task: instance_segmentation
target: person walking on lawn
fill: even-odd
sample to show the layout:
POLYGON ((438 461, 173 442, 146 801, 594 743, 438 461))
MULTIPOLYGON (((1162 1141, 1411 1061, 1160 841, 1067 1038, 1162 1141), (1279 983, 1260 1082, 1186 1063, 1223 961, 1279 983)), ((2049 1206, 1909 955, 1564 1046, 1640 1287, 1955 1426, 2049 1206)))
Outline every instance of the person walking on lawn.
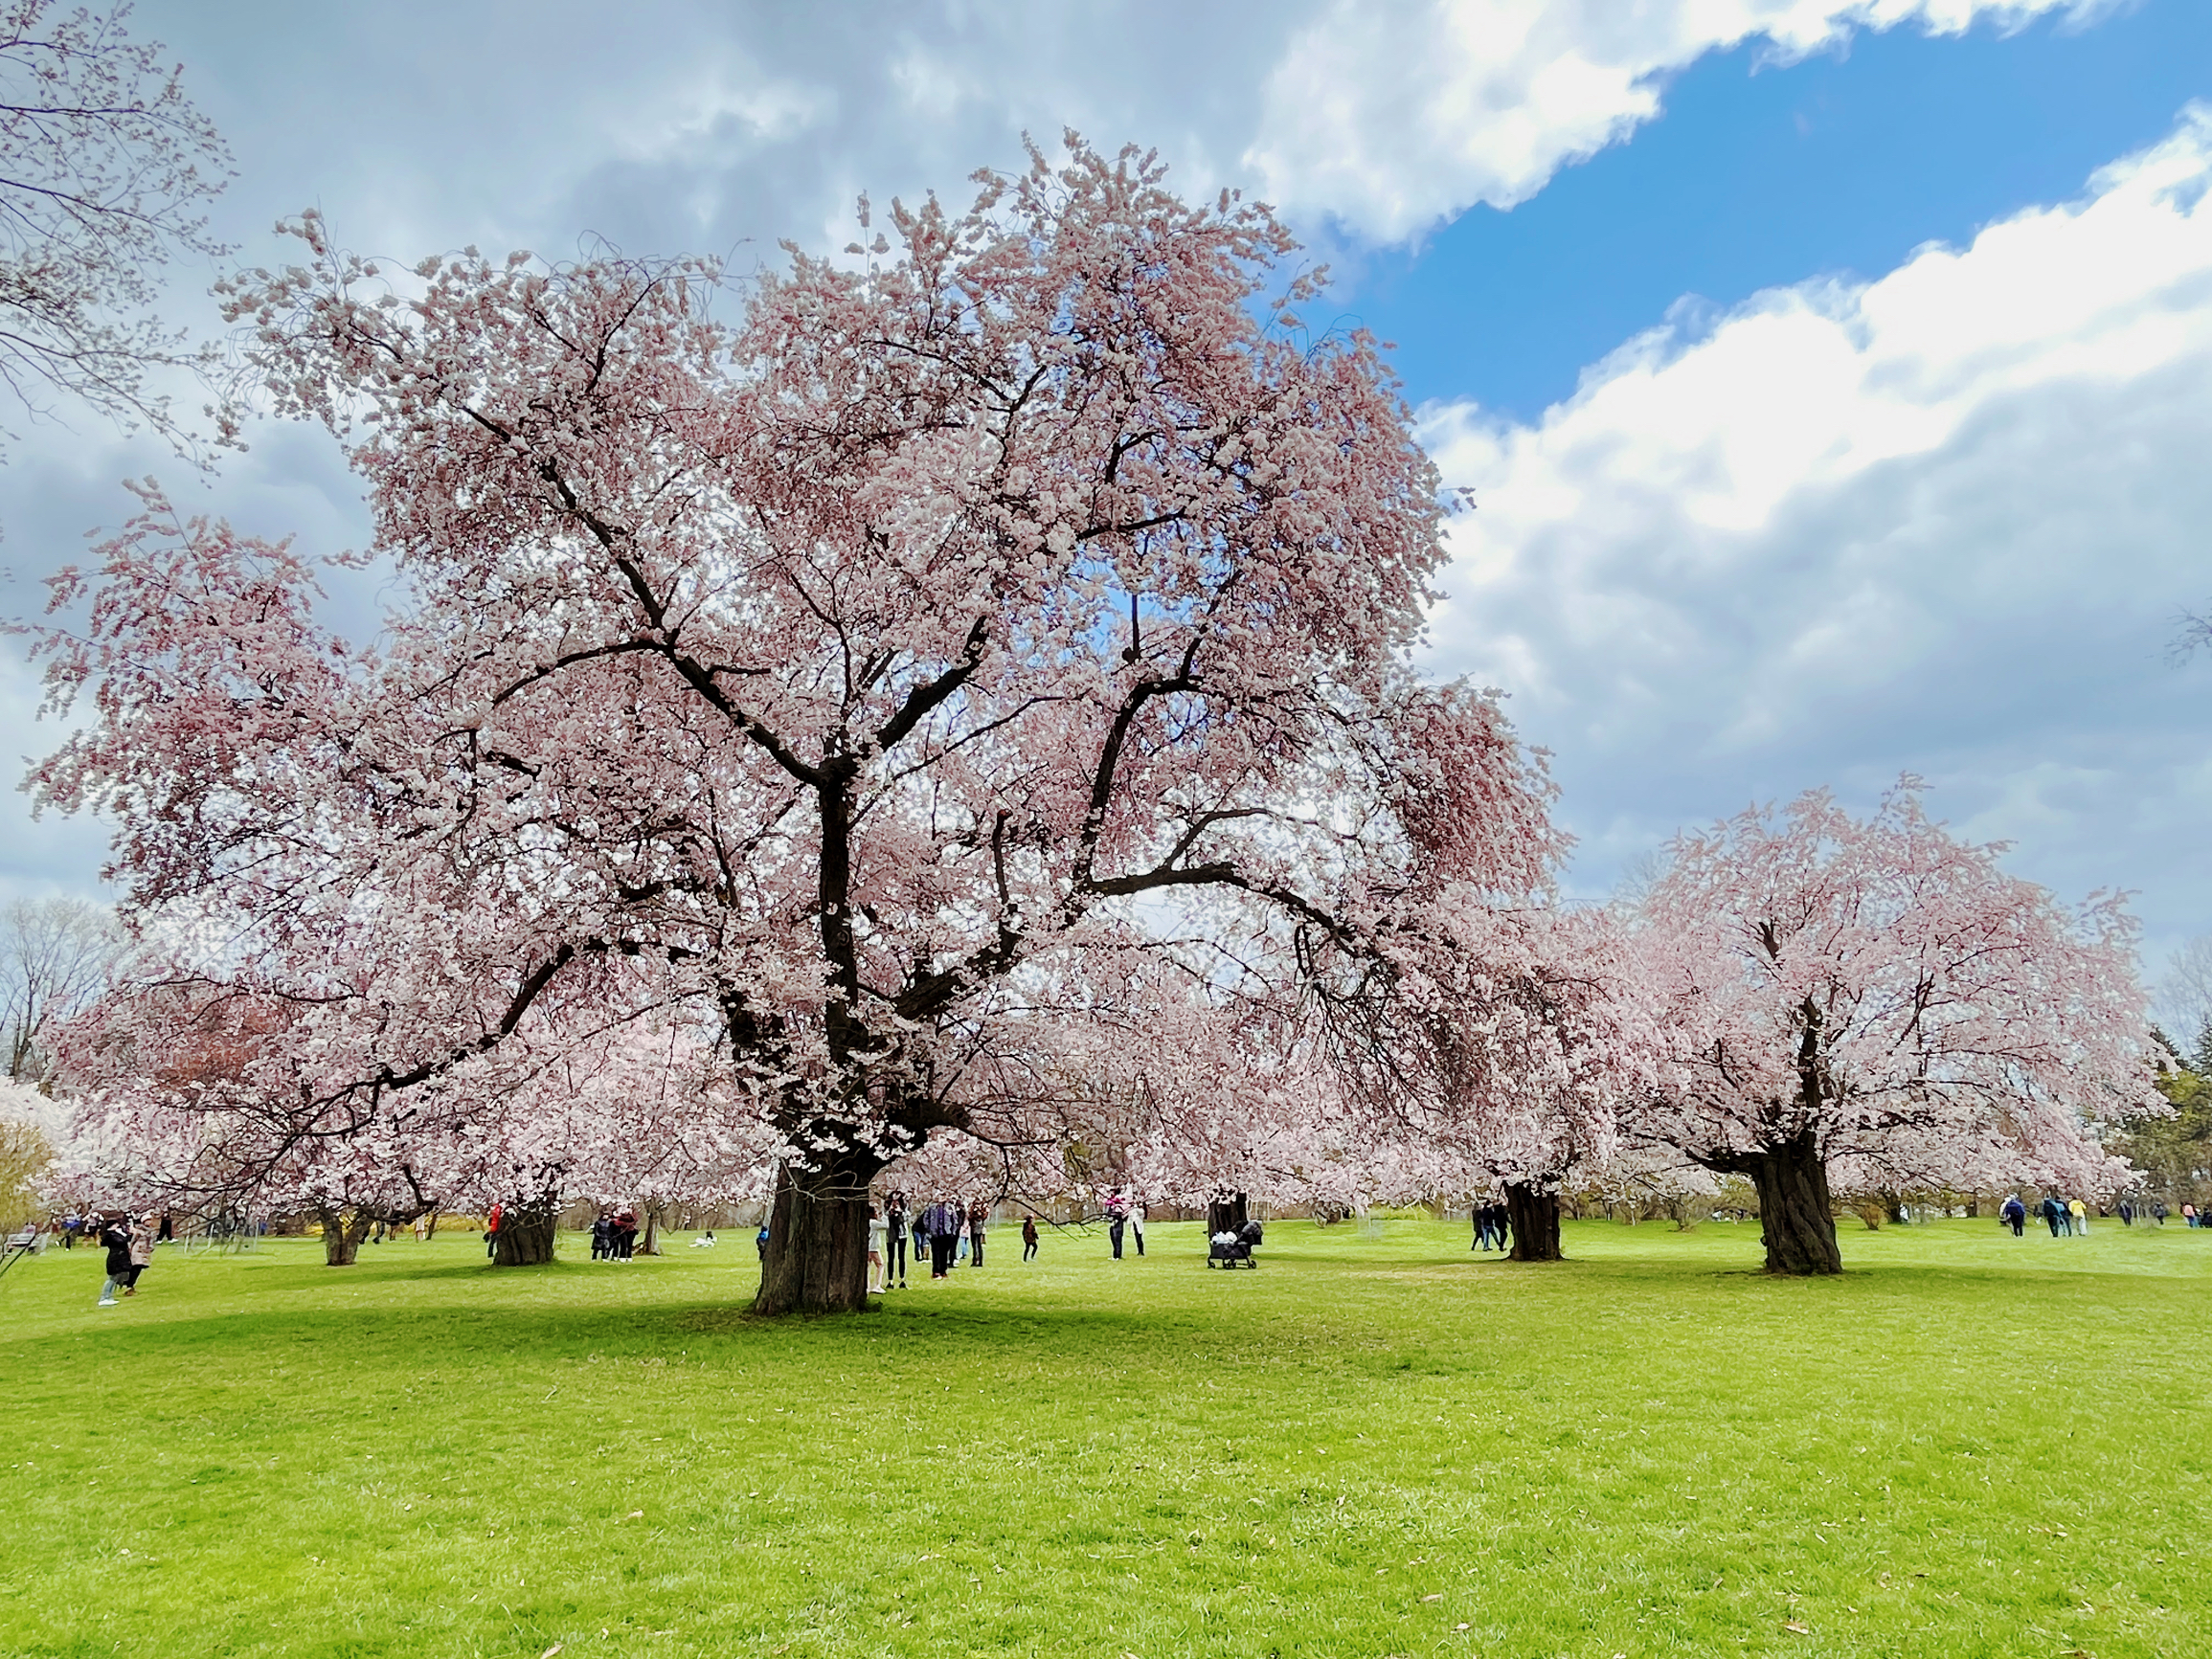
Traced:
POLYGON ((133 1229, 129 1248, 129 1266, 124 1289, 124 1297, 134 1296, 141 1274, 150 1263, 157 1239, 158 1216, 148 1212, 133 1229))
POLYGON ((869 1219, 868 1292, 879 1293, 887 1288, 885 1251, 888 1228, 882 1213, 875 1206, 870 1206, 869 1219))
POLYGON ((1144 1233, 1145 1206, 1140 1200, 1131 1204, 1129 1215, 1131 1235, 1138 1256, 1141 1258, 1145 1253, 1145 1238, 1144 1233))
POLYGON ((2008 1199, 2000 1208, 2000 1222, 2009 1227, 2016 1238, 2022 1236, 2026 1215, 2025 1207, 2017 1194, 2008 1199))
POLYGON ((117 1305, 116 1291, 119 1286, 127 1285, 131 1265, 132 1231, 126 1217, 120 1215, 102 1226, 98 1239, 106 1249, 105 1269, 106 1278, 97 1307, 112 1307, 117 1305))
POLYGON ((1039 1245, 1039 1237, 1034 1216, 1025 1216, 1022 1234, 1024 1244, 1023 1262, 1027 1263, 1036 1257, 1039 1245))
POLYGON ((2071 1230, 2076 1233, 2086 1236, 2088 1232, 2088 1210, 2079 1198, 2069 1200, 2067 1207, 2071 1230))
POLYGON ((969 1261, 971 1267, 980 1267, 983 1263, 984 1243, 989 1212, 988 1204, 979 1199, 969 1206, 966 1218, 970 1242, 969 1261))

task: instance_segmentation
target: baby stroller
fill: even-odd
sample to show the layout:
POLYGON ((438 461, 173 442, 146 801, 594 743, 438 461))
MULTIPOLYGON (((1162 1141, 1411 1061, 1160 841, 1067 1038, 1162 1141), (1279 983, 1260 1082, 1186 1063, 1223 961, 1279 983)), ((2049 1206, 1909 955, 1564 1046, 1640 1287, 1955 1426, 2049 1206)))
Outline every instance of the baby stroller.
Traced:
POLYGON ((1218 1267, 1227 1269, 1232 1269, 1240 1266, 1250 1268, 1257 1268, 1252 1251, 1263 1242, 1263 1228, 1258 1221, 1247 1221, 1239 1229, 1215 1232, 1211 1237, 1207 1266, 1210 1268, 1218 1267))

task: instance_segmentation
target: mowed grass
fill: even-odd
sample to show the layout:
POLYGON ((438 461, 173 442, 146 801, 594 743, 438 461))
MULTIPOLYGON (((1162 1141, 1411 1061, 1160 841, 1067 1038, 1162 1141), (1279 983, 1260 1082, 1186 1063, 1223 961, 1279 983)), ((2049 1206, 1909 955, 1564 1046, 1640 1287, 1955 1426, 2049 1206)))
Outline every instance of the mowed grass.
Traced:
POLYGON ((491 1270, 472 1237, 366 1247, 355 1269, 325 1269, 314 1243, 272 1242, 246 1258, 158 1258, 136 1300, 98 1312, 99 1256, 54 1251, 0 1280, 1 1653, 47 1655, 2191 1655, 2212 1643, 2212 1233, 2101 1224, 2088 1239, 2011 1238, 1987 1222, 1844 1234, 1851 1273, 1831 1283, 1760 1278, 1755 1226, 1569 1226, 1569 1264, 1528 1268, 1468 1253, 1463 1227, 1394 1221, 1376 1230, 1275 1223, 1256 1273, 1207 1271, 1196 1226, 1155 1226, 1148 1259, 1110 1262, 1102 1236, 1049 1233, 1040 1262, 1024 1267, 1013 1229, 994 1233, 988 1267, 896 1293, 870 1316, 764 1323, 743 1312, 757 1272, 749 1238, 623 1267, 589 1264, 577 1239, 550 1269, 491 1270))

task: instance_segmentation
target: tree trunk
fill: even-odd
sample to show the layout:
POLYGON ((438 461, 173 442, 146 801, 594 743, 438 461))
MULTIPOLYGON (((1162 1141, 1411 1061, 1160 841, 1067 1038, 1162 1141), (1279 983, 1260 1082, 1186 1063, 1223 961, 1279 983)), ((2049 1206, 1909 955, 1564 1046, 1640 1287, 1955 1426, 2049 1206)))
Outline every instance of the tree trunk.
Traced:
POLYGON ((318 1207, 316 1212, 322 1227, 327 1266, 350 1266, 355 1264, 359 1246, 372 1223, 373 1215, 366 1210, 357 1210, 349 1215, 338 1209, 318 1207))
POLYGON ((638 1255, 654 1256, 661 1254, 658 1225, 661 1206, 649 1205, 646 1211, 645 1225, 643 1236, 635 1247, 634 1253, 638 1255))
POLYGON ((1842 1272, 1826 1167, 1814 1137, 1808 1132, 1788 1143, 1741 1155, 1737 1172, 1750 1176, 1758 1194, 1768 1273, 1796 1276, 1830 1274, 1842 1272))
POLYGON ((1510 1259, 1521 1263, 1565 1261, 1561 1245, 1561 1200, 1558 1193, 1528 1185, 1508 1183, 1503 1187, 1512 1237, 1510 1259))
POLYGON ((869 1185, 878 1166, 866 1155, 845 1150, 823 1153, 816 1167, 804 1168, 785 1162, 779 1169, 760 1285, 754 1308, 760 1314, 865 1311, 869 1305, 867 1290, 869 1185))
POLYGON ((550 1199, 517 1199, 503 1204, 499 1229, 494 1237, 494 1266, 508 1267, 545 1265, 553 1261, 557 1213, 556 1206, 550 1199))

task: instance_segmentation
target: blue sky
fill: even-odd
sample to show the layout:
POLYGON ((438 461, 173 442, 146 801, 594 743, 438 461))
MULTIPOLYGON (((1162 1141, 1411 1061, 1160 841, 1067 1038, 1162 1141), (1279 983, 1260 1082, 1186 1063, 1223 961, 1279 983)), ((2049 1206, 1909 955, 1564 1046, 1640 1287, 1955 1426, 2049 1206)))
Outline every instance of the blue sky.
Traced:
POLYGON ((1400 345, 1399 365, 1413 400, 1469 397, 1525 419, 1572 392, 1582 370, 1682 303, 1733 305, 1759 290, 1831 271, 1879 276, 1927 240, 1964 241, 1983 225, 2030 206, 2071 198, 2100 166, 2160 139, 2191 99, 2212 99, 2212 6, 2198 0, 2151 0, 2085 27, 2057 14, 2007 32, 1985 20, 1960 35, 1932 37, 1912 28, 1858 35, 1841 48, 1783 65, 1764 44, 1706 55, 1670 82, 1663 115, 1623 143, 1558 174, 1537 196, 1505 212, 1480 205, 1410 247, 1373 254, 1348 270, 1340 311, 1400 345))
MULTIPOLYGON (((2181 609, 2212 603, 2212 4, 2184 0, 1297 0, 1202 7, 1140 0, 1114 9, 958 0, 815 7, 639 0, 615 29, 585 0, 310 9, 270 0, 141 0, 135 32, 167 43, 239 163, 216 223, 249 263, 282 257, 271 223, 317 204, 349 246, 406 258, 467 243, 564 255, 595 232, 631 250, 773 258, 778 238, 842 246, 854 194, 963 193, 974 167, 1017 164, 1022 131, 1158 145, 1193 193, 1232 183, 1268 198, 1339 272, 1334 311, 1390 337, 1438 465, 1480 504, 1456 527, 1428 665, 1501 686, 1522 729, 1555 752, 1579 893, 1602 895, 1678 827, 1820 784, 1865 803, 1904 771, 1928 778, 1934 809, 2070 899, 2111 886, 2134 890, 2153 958, 2212 929, 2212 664, 2167 659, 2181 609)), ((165 454, 82 420, 18 426, 0 475, 0 612, 34 612, 37 580, 125 511, 121 477, 181 471, 165 454)), ((266 427, 191 503, 322 550, 366 536, 355 485, 315 434, 266 427)), ((0 801, 0 892, 98 891, 99 826, 31 821, 20 798, 0 801)), ((0 641, 0 723, 19 755, 52 744, 18 641, 0 641)), ((205 331, 209 270, 178 272, 165 312, 205 331)), ((360 584, 338 598, 366 619, 375 594, 360 584)))

